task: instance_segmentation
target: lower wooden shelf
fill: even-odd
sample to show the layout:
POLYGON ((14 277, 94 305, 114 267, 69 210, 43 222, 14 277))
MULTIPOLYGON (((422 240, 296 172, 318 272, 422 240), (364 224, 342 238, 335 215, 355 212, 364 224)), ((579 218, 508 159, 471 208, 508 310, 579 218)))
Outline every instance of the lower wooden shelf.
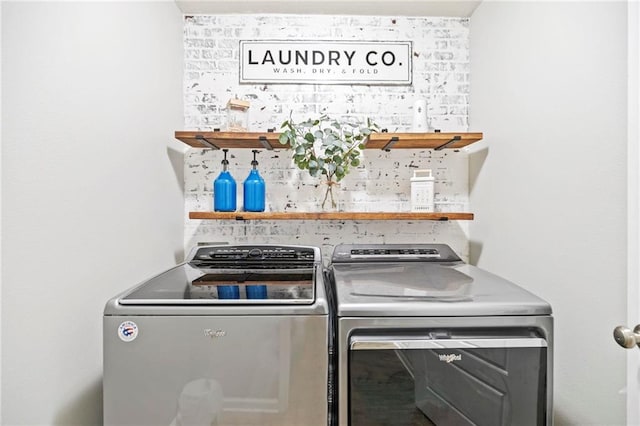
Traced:
POLYGON ((473 213, 432 212, 428 213, 424 212, 214 212, 209 211, 205 212, 189 212, 189 219, 220 220, 405 220, 409 221, 420 220, 446 221, 451 220, 473 220, 474 216, 473 213))

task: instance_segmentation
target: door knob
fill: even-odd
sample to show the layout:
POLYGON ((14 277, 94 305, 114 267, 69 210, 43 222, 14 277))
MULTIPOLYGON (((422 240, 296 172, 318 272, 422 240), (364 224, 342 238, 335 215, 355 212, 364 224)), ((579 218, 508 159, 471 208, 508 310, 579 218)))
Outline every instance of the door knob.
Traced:
POLYGON ((628 328, 623 326, 619 326, 615 328, 613 333, 615 341, 621 346, 628 349, 632 348, 637 345, 640 348, 640 323, 632 330, 628 328))

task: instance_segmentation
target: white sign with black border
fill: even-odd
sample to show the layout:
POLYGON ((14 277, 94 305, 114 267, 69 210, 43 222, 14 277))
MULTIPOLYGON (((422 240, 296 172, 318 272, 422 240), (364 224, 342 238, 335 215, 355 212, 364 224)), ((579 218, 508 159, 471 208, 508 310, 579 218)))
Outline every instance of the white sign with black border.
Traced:
POLYGON ((412 41, 333 41, 243 40, 240 43, 240 83, 315 84, 411 85, 412 81, 412 41))

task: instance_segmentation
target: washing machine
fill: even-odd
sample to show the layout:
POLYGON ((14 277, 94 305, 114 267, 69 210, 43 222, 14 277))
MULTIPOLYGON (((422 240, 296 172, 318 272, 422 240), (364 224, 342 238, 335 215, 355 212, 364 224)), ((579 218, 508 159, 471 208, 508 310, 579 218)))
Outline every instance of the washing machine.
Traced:
POLYGON ((485 270, 465 263, 449 246, 442 244, 345 245, 335 247, 327 273, 332 288, 331 297, 336 323, 334 364, 337 378, 337 423, 344 426, 407 425, 506 425, 548 425, 552 423, 553 335, 552 309, 547 302, 519 286, 485 270))
POLYGON ((158 426, 217 425, 268 426, 327 425, 330 400, 329 346, 331 329, 328 303, 326 299, 321 252, 317 247, 282 245, 204 245, 193 249, 185 262, 159 274, 109 299, 104 310, 104 369, 103 390, 105 426, 158 426))

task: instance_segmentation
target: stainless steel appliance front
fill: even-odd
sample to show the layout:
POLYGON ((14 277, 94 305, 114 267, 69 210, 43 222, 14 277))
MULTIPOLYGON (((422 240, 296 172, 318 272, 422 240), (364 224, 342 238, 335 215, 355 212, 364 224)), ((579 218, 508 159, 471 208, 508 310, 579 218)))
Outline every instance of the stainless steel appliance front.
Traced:
POLYGON ((335 248, 330 270, 336 296, 337 329, 338 425, 543 425, 552 423, 552 371, 553 323, 550 306, 541 299, 517 286, 490 273, 463 263, 446 245, 390 245, 358 246, 342 245, 335 248))
POLYGON ((319 248, 292 246, 205 246, 193 251, 186 262, 110 300, 104 309, 104 425, 326 425, 328 414, 328 359, 329 321, 319 248))

